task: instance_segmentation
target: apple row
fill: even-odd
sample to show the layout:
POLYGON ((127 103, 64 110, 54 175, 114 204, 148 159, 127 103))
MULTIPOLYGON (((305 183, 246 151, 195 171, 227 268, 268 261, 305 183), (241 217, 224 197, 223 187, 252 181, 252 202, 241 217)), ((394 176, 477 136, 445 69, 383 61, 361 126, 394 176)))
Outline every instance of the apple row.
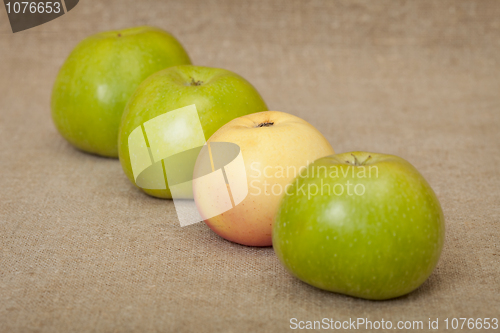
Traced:
POLYGON ((294 276, 318 288, 368 299, 389 299, 409 293, 424 283, 436 266, 444 243, 444 216, 437 197, 423 176, 406 160, 392 155, 362 152, 337 154, 323 134, 305 120, 284 112, 270 111, 258 91, 243 77, 225 69, 194 66, 180 41, 164 30, 146 26, 95 34, 80 42, 62 65, 53 88, 51 106, 54 123, 63 137, 78 149, 92 154, 119 159, 125 173, 132 183, 151 196, 168 199, 178 196, 193 200, 200 216, 213 231, 227 240, 249 246, 272 246, 281 262, 294 276), (200 168, 200 153, 192 166, 176 164, 171 168, 180 170, 193 180, 186 192, 180 192, 170 181, 154 179, 155 172, 164 175, 166 157, 202 147, 208 147, 207 167, 200 168), (240 151, 239 169, 215 163, 215 147, 221 143, 230 143, 240 151), (194 106, 196 117, 187 117, 187 106, 194 106), (145 176, 138 175, 147 168, 151 171, 145 176), (202 169, 201 177, 190 176, 202 169))

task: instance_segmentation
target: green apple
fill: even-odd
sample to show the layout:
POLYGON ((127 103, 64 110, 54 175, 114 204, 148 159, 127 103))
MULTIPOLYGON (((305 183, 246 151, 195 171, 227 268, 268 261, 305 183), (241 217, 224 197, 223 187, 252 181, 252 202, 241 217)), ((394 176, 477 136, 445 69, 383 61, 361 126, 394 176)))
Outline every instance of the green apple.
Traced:
POLYGON ((78 148, 90 153, 111 157, 118 157, 117 139, 120 120, 127 101, 139 84, 150 75, 164 68, 176 65, 191 63, 187 53, 179 42, 170 34, 160 29, 144 26, 122 30, 102 32, 91 36, 79 43, 66 60, 59 72, 54 85, 52 95, 52 116, 57 129, 65 139, 78 148))
MULTIPOLYGON (((130 99, 125 109, 122 119, 119 132, 119 157, 124 171, 132 183, 136 185, 131 165, 128 142, 129 136, 133 130, 150 120, 165 113, 195 104, 206 141, 223 125, 233 119, 244 115, 267 110, 267 106, 258 92, 247 80, 232 72, 224 69, 186 65, 180 65, 163 70, 152 75, 139 86, 130 99)), ((162 138, 163 149, 167 151, 172 147, 172 151, 178 151, 179 145, 190 147, 196 146, 199 141, 193 127, 185 126, 174 131, 182 131, 182 133, 173 133, 171 128, 157 128, 155 136, 162 138), (164 135, 160 131, 165 131, 164 135)), ((147 194, 161 198, 173 198, 167 185, 166 189, 143 189, 147 194)))
POLYGON ((377 300, 389 299, 409 293, 421 285, 429 276, 437 264, 443 246, 445 230, 443 213, 436 195, 421 174, 408 162, 397 156, 363 152, 352 152, 324 157, 309 165, 295 180, 282 201, 273 228, 273 244, 276 254, 287 269, 299 279, 318 288, 362 298, 377 300))

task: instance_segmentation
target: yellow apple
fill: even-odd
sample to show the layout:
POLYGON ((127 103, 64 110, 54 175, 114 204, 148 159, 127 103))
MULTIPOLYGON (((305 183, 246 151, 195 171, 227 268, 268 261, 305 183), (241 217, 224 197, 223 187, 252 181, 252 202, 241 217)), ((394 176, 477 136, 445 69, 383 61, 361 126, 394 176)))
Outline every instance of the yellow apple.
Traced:
POLYGON ((308 164, 313 162, 317 159, 335 153, 330 144, 318 130, 306 121, 291 114, 275 111, 266 111, 247 115, 234 119, 223 126, 214 133, 207 142, 209 147, 217 142, 226 142, 235 144, 239 146, 244 163, 246 176, 246 181, 243 187, 249 192, 242 201, 232 199, 232 208, 218 215, 213 216, 214 207, 217 203, 218 198, 227 197, 226 190, 230 193, 242 192, 241 189, 217 186, 217 184, 207 185, 206 181, 202 189, 193 182, 193 190, 195 202, 198 210, 205 222, 212 230, 225 239, 241 244, 251 246, 272 246, 272 225, 278 210, 280 201, 292 181, 308 164))

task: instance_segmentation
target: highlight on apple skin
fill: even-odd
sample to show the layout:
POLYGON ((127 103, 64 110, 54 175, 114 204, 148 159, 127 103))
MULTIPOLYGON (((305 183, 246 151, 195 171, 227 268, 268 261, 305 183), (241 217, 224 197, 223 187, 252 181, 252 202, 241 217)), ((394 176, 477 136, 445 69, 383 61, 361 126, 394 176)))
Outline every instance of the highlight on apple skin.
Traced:
MULTIPOLYGON (((236 144, 240 147, 244 162, 248 189, 248 194, 244 200, 229 210, 217 216, 206 218, 208 212, 212 210, 213 200, 220 195, 209 191, 205 188, 193 187, 194 199, 199 212, 207 225, 220 236, 230 241, 249 246, 272 246, 272 225, 279 206, 280 201, 290 183, 301 170, 318 158, 332 154, 334 150, 324 136, 314 127, 303 119, 287 113, 275 111, 268 111, 248 115, 237 118, 224 125, 209 138, 208 144, 219 142, 228 142, 236 144)), ((217 188, 216 183, 208 189, 217 188)), ((235 192, 234 188, 229 190, 235 192)))
MULTIPOLYGON (((267 106, 259 93, 246 79, 235 73, 225 69, 188 65, 181 65, 168 68, 152 75, 142 82, 133 94, 128 103, 123 114, 120 127, 118 140, 119 148, 119 157, 123 170, 131 182, 136 185, 131 165, 128 139, 133 130, 156 117, 190 105, 195 105, 206 141, 210 136, 222 126, 235 118, 253 113, 267 110, 267 106)), ((170 128, 157 128, 155 136, 162 140, 157 142, 157 146, 162 146, 165 152, 175 152, 197 146, 199 135, 197 127, 189 126, 181 126, 172 132, 170 128)), ((172 199, 172 195, 167 183, 166 189, 154 189, 140 188, 146 193, 154 197, 172 199)), ((173 122, 178 118, 174 117, 173 122)))
POLYGON ((53 121, 61 135, 75 147, 86 152, 108 157, 118 157, 117 139, 121 117, 128 99, 143 80, 155 72, 171 66, 191 63, 187 53, 177 39, 167 32, 154 27, 143 26, 121 30, 101 32, 86 38, 77 45, 61 67, 53 87, 51 105, 53 121))
POLYGON ((282 200, 273 229, 273 245, 278 258, 291 273, 302 281, 319 288, 366 299, 381 300, 402 296, 418 288, 430 275, 437 264, 444 243, 445 229, 443 213, 439 202, 433 190, 421 174, 407 161, 397 156, 363 152, 352 152, 324 157, 311 164, 294 182, 290 190, 282 200))

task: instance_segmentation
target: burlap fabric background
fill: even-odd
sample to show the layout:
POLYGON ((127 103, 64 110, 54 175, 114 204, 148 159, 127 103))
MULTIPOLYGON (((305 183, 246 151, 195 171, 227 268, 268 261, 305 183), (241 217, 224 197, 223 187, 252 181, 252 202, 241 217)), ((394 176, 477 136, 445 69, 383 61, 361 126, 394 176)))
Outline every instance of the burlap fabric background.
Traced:
POLYGON ((0 9, 0 251, 0 332, 220 332, 279 332, 288 330, 291 317, 305 320, 364 318, 375 320, 416 320, 441 319, 440 332, 445 318, 462 317, 473 318, 500 317, 500 5, 499 1, 178 1, 82 1, 73 11, 47 24, 12 35, 4 8, 0 9), (318 290, 291 277, 279 263, 271 248, 253 248, 236 245, 219 238, 202 223, 182 229, 178 224, 172 202, 151 198, 137 190, 125 177, 117 160, 96 157, 76 151, 60 137, 52 123, 49 106, 52 83, 61 64, 78 41, 95 32, 144 24, 154 25, 172 32, 183 42, 195 64, 231 69, 250 80, 263 95, 271 109, 290 112, 311 122, 328 138, 337 152, 364 150, 397 154, 412 162, 428 180, 441 200, 446 218, 447 233, 445 246, 437 269, 423 286, 406 297, 384 302, 366 301, 318 290))

